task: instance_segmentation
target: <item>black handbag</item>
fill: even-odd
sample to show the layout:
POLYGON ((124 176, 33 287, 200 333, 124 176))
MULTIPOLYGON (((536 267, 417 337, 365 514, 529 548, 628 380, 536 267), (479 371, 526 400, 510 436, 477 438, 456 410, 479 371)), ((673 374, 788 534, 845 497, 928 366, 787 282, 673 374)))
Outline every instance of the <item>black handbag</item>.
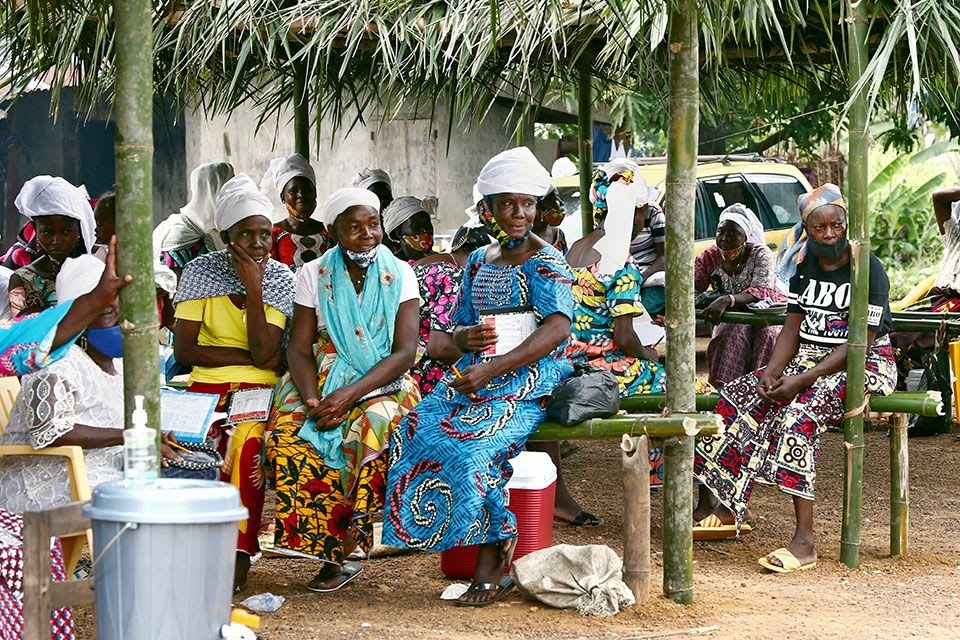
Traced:
POLYGON ((577 366, 572 376, 559 384, 551 395, 546 407, 547 415, 553 420, 565 426, 571 426, 589 419, 610 417, 619 411, 619 385, 616 376, 612 373, 603 369, 587 366, 577 366))

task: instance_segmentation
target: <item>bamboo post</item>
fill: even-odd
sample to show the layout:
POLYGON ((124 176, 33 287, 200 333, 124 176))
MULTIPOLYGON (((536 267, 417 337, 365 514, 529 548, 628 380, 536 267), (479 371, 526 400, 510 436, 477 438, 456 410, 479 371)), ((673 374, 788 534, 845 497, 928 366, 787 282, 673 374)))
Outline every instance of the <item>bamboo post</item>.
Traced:
MULTIPOLYGON (((870 241, 867 205, 869 133, 867 129, 868 112, 867 95, 861 90, 853 99, 849 114, 849 157, 847 188, 848 196, 848 218, 847 235, 850 241, 851 263, 851 290, 848 329, 846 381, 846 410, 850 416, 844 423, 845 464, 844 469, 844 495, 841 538, 841 561, 850 568, 859 566, 859 551, 861 538, 864 440, 863 427, 863 413, 859 410, 864 400, 866 343, 867 339, 867 302, 869 287, 870 241)), ((867 8, 864 2, 848 0, 848 71, 850 90, 854 91, 867 63, 867 8)))
POLYGON ((891 417, 890 426, 890 549, 891 556, 905 556, 908 552, 909 515, 909 466, 907 420, 905 415, 901 413, 896 413, 891 417))
POLYGON ((129 365, 124 367, 125 425, 130 428, 135 394, 144 396, 149 425, 159 426, 159 367, 157 333, 159 326, 154 279, 152 235, 153 91, 153 55, 152 2, 148 0, 115 0, 113 4, 116 23, 116 91, 114 107, 116 130, 115 138, 118 252, 117 265, 119 273, 132 274, 134 281, 121 291, 121 326, 123 338, 123 359, 129 365))
MULTIPOLYGON (((670 112, 666 182, 666 199, 670 221, 666 233, 666 297, 667 379, 667 410, 672 413, 690 413, 695 411, 695 325, 693 283, 695 198, 699 116, 699 74, 698 9, 696 0, 679 0, 671 11, 669 19, 669 98, 670 112)), ((687 436, 665 440, 665 474, 663 496, 663 547, 664 559, 663 592, 666 597, 687 605, 693 602, 692 483, 694 437, 687 436)))
POLYGON ((579 177, 580 181, 580 205, 582 230, 584 237, 593 231, 593 213, 589 195, 592 182, 593 167, 592 162, 592 98, 591 73, 588 65, 582 65, 578 72, 578 111, 579 139, 578 149, 580 157, 579 177))
POLYGON ((309 90, 307 79, 306 61, 301 59, 294 62, 293 90, 294 94, 293 99, 294 123, 295 151, 309 161, 310 151, 309 90))
POLYGON ((648 601, 651 573, 650 540, 650 474, 648 440, 646 436, 634 437, 624 435, 621 440, 624 493, 624 541, 623 580, 633 593, 638 604, 648 601))

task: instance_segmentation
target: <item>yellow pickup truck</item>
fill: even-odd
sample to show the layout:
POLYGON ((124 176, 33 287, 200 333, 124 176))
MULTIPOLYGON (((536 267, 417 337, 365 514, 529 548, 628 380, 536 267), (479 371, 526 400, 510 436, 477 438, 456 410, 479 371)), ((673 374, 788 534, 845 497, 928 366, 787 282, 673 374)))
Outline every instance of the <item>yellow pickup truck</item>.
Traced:
MULTIPOLYGON (((799 219, 796 204, 799 195, 812 189, 811 185, 798 168, 786 162, 754 155, 702 156, 698 157, 696 213, 695 223, 696 253, 700 253, 712 244, 721 210, 739 201, 757 213, 764 226, 767 245, 776 250, 786 233, 799 219)), ((567 214, 561 227, 570 245, 582 236, 579 208, 579 176, 573 176, 554 179, 567 214)), ((663 203, 666 166, 666 157, 632 159, 640 166, 640 172, 648 185, 659 190, 658 202, 663 203)))

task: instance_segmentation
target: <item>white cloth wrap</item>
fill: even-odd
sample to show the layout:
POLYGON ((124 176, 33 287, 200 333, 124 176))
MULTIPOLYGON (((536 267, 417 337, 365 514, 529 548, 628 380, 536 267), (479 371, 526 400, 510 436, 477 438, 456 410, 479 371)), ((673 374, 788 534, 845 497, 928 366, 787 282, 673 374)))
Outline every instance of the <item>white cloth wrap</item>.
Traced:
POLYGON ((394 199, 383 211, 383 230, 388 236, 405 222, 421 211, 429 213, 429 205, 426 199, 422 199, 411 196, 404 196, 394 199))
POLYGON ((336 191, 328 197, 323 206, 321 220, 328 230, 332 230, 334 223, 338 216, 353 206, 367 206, 379 212, 380 202, 377 196, 372 192, 360 187, 346 187, 336 191))
POLYGON ((191 172, 190 181, 190 191, 191 199, 185 206, 180 209, 180 213, 191 218, 203 232, 208 232, 214 228, 214 216, 216 199, 222 186, 235 175, 233 166, 228 162, 200 164, 191 172))
POLYGON ((481 171, 476 184, 479 193, 483 198, 503 193, 515 193, 543 197, 548 193, 551 185, 550 175, 527 147, 517 147, 500 153, 489 160, 481 171))
POLYGON ((555 608, 576 608, 580 614, 604 617, 611 616, 636 603, 634 595, 622 580, 622 561, 612 549, 604 545, 577 546, 562 544, 533 552, 515 561, 511 568, 511 573, 523 595, 555 608))
POLYGON ((743 231, 749 244, 761 245, 765 244, 764 235, 764 229, 762 224, 754 212, 748 207, 740 203, 735 203, 722 211, 719 217, 718 226, 725 221, 731 221, 738 225, 743 231))
POLYGON ((105 269, 105 263, 93 255, 85 254, 75 258, 69 258, 65 260, 57 276, 55 285, 58 303, 62 303, 69 300, 73 300, 92 291, 98 283, 105 269))
POLYGON ((289 181, 296 177, 304 177, 315 185, 316 183, 315 171, 306 159, 301 154, 296 153, 288 156, 273 159, 270 164, 261 181, 261 191, 273 199, 277 196, 281 197, 284 189, 289 181))
POLYGON ((392 183, 388 174, 383 170, 376 168, 365 168, 357 174, 353 181, 353 186, 358 188, 367 189, 371 186, 379 182, 384 183, 392 189, 392 183))
POLYGON ((618 181, 609 185, 606 198, 608 210, 603 223, 604 235, 594 244, 594 248, 601 256, 598 266, 598 272, 611 276, 625 266, 630 250, 637 192, 641 188, 635 183, 628 185, 618 181))
POLYGON ((41 175, 30 179, 24 184, 15 200, 15 205, 21 214, 31 219, 53 215, 61 215, 79 220, 81 236, 88 254, 95 242, 95 221, 93 211, 84 191, 63 178, 41 175))
POLYGON ((237 223, 247 218, 259 215, 270 219, 273 206, 269 199, 259 191, 255 183, 248 175, 241 173, 232 178, 223 185, 217 197, 215 205, 214 226, 217 231, 226 231, 237 223))

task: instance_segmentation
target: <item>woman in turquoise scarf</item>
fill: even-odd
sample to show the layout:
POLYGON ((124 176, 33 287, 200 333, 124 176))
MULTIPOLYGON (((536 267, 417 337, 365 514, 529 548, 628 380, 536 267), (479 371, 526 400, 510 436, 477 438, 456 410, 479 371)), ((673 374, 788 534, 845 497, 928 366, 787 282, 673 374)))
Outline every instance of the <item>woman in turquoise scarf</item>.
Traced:
POLYGON ((396 258, 382 243, 378 198, 367 189, 340 189, 327 200, 322 221, 333 233, 339 245, 315 261, 305 264, 298 273, 292 334, 287 351, 290 370, 279 383, 268 428, 267 455, 276 477, 276 552, 324 561, 321 571, 306 585, 311 591, 326 592, 339 590, 363 572, 360 564, 343 562, 356 549, 366 553, 372 545, 372 514, 383 508, 388 448, 393 429, 420 399, 419 388, 407 372, 413 365, 417 339, 420 303, 416 278, 410 266, 396 258))

